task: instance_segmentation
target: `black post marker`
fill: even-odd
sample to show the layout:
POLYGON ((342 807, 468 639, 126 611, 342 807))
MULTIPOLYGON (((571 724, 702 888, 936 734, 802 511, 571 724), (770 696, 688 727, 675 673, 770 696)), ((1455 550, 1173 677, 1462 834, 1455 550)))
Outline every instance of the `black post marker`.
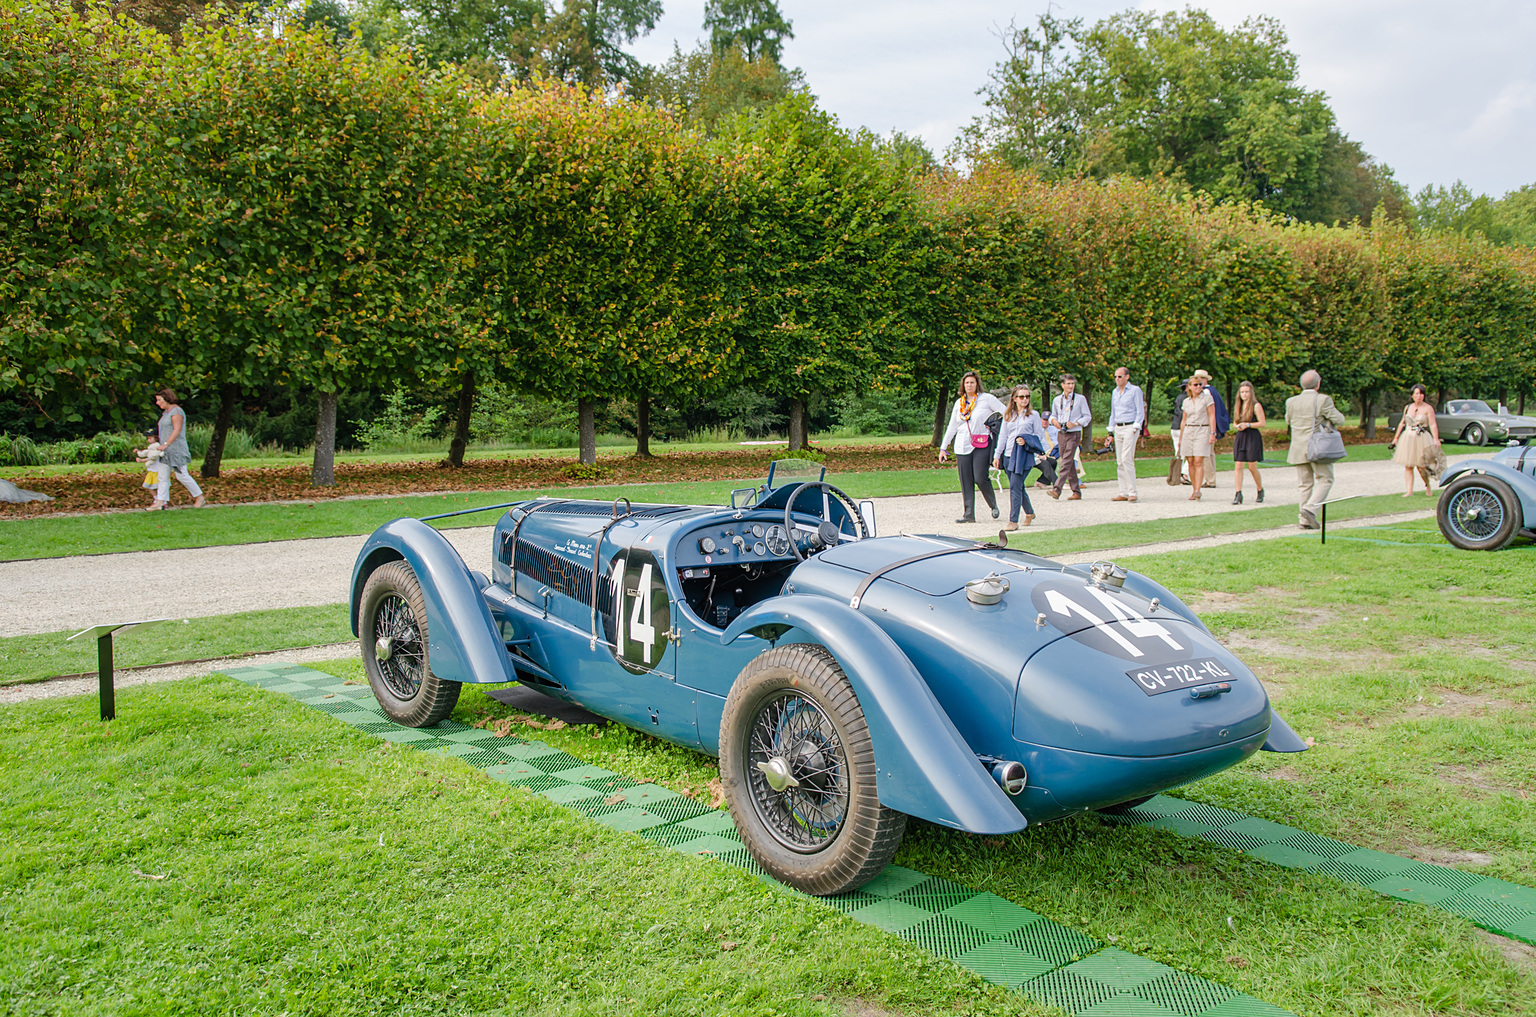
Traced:
POLYGON ((101 720, 108 721, 115 718, 115 692, 113 682, 113 662, 112 633, 108 632, 97 638, 98 648, 99 698, 101 720))

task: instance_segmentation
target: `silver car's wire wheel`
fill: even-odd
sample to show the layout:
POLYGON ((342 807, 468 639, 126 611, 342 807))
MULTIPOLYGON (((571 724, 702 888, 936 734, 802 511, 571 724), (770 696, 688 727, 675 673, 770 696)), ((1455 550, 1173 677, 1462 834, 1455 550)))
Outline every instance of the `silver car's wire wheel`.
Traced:
POLYGON ((381 599, 375 610, 373 630, 376 636, 376 655, 381 678, 389 690, 401 701, 413 700, 419 692, 425 675, 425 655, 418 623, 410 605, 397 593, 390 593, 381 599))
POLYGON ((1437 522, 1442 533, 1451 544, 1464 550, 1498 550, 1507 546, 1519 533, 1524 524, 1520 500, 1510 485, 1498 477, 1480 474, 1468 474, 1456 478, 1447 486, 1437 506, 1437 522))
POLYGON ((762 704, 750 732, 747 773, 753 806, 770 834, 782 845, 801 854, 822 850, 837 834, 847 817, 849 802, 848 761, 835 726, 816 703, 795 692, 780 692, 762 704))
POLYGON ((1451 524, 1456 531, 1471 540, 1480 541, 1487 539, 1499 530, 1504 521, 1505 509, 1499 499, 1490 491, 1482 487, 1468 487, 1457 492, 1451 497, 1447 512, 1451 524))

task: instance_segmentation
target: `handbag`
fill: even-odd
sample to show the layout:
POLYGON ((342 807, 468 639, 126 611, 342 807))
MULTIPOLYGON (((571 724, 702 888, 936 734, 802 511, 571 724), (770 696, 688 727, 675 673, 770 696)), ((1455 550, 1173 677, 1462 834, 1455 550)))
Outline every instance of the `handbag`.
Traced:
POLYGON ((1306 452, 1306 461, 1316 463, 1332 463, 1343 459, 1347 455, 1341 434, 1331 422, 1316 416, 1320 396, 1314 391, 1314 429, 1308 440, 1306 452))
POLYGON ((967 431, 969 435, 971 444, 974 449, 984 449, 990 446, 992 438, 990 431, 986 430, 985 425, 982 433, 978 434, 971 430, 970 423, 967 418, 966 425, 967 431))
POLYGON ((1441 444, 1437 442, 1432 442, 1423 449, 1420 459, 1420 467, 1430 472, 1437 477, 1445 472, 1449 465, 1441 444))
POLYGON ((1167 481, 1168 486, 1181 486, 1183 482, 1182 477, 1182 465, 1179 457, 1176 455, 1170 459, 1167 481))

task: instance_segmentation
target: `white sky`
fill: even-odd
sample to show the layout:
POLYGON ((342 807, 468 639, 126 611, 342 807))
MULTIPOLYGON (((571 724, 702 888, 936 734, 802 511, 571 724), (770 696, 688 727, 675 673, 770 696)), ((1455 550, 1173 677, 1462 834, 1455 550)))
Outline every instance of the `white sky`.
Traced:
MULTIPOLYGON (((1201 4, 1223 27, 1232 28, 1251 15, 1266 14, 1280 20, 1298 57, 1301 84, 1326 93, 1343 131, 1392 169, 1410 191, 1461 179, 1474 191, 1498 196, 1536 180, 1536 4, 1528 0, 1462 0, 1456 4, 1411 0, 1207 0, 1201 4)), ((996 33, 1011 21, 1030 25, 1045 4, 987 0, 838 0, 834 3, 778 0, 797 36, 785 46, 784 64, 803 69, 813 94, 847 128, 867 127, 881 133, 896 129, 919 136, 941 157, 960 129, 984 109, 976 92, 1005 53, 996 33)), ((642 62, 658 63, 670 56, 674 39, 687 51, 702 37, 703 0, 666 0, 666 12, 655 33, 631 47, 642 62)), ((1061 0, 1052 6, 1058 17, 1082 17, 1089 23, 1132 6, 1162 11, 1187 6, 1167 0, 1061 0)))

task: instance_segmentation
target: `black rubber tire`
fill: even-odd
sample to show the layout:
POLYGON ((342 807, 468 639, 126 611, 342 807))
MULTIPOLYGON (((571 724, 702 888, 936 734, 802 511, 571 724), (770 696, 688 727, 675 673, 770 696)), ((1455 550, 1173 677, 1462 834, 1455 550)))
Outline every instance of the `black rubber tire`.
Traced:
POLYGON ((1486 430, 1481 424, 1473 423, 1464 428, 1461 438, 1462 443, 1474 446, 1483 446, 1487 439, 1486 430))
POLYGON ((1499 550, 1509 545, 1521 529, 1523 514, 1519 499, 1507 483, 1498 478, 1482 474, 1467 474, 1454 479, 1444 490, 1437 504, 1437 522, 1442 533, 1451 544, 1465 550, 1499 550))
POLYGON ((721 774, 727 802, 738 832, 754 858, 778 881, 811 895, 826 896, 852 891, 876 876, 888 865, 903 837, 907 815, 880 805, 877 795, 875 758, 867 724, 851 683, 833 656, 821 646, 789 644, 760 653, 738 676, 727 699, 721 724, 721 774), (774 791, 756 764, 770 758, 786 759, 791 774, 801 786, 774 791), (826 812, 816 803, 831 803, 826 812))
POLYGON ((383 712, 395 722, 412 727, 430 727, 447 718, 458 701, 461 684, 437 678, 430 670, 426 606, 419 581, 411 567, 401 560, 383 564, 367 578, 359 606, 359 640, 370 687, 383 712), (390 660, 381 662, 376 651, 377 641, 386 635, 392 639, 390 660))

